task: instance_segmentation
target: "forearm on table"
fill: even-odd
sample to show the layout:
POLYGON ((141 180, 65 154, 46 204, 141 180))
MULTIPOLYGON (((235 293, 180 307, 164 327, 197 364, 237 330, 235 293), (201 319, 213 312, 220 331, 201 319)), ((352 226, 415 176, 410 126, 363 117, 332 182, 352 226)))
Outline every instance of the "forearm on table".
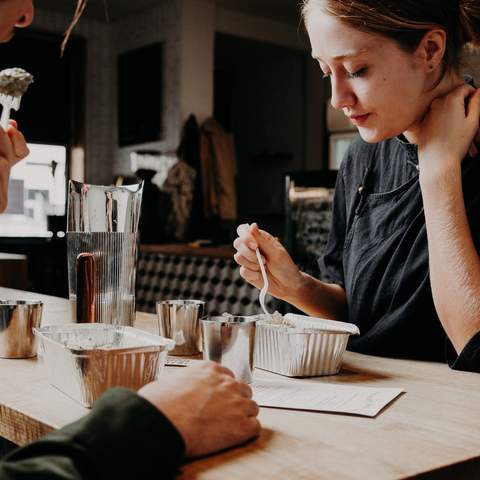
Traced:
POLYGON ((307 314, 313 316, 332 319, 340 321, 348 321, 347 301, 344 289, 340 285, 325 283, 307 274, 302 272, 300 284, 296 288, 292 290, 292 295, 284 300, 307 314))
POLYGON ((430 278, 434 303, 441 322, 456 351, 460 353, 469 340, 480 330, 480 260, 473 241, 467 217, 463 195, 460 164, 458 168, 450 169, 446 175, 420 177, 427 231, 429 256, 430 278))
POLYGON ((173 479, 183 458, 185 448, 183 440, 171 422, 145 399, 126 389, 112 389, 97 401, 93 410, 83 418, 32 443, 11 453, 0 462, 0 478, 5 480, 34 479, 71 480, 81 479, 126 478, 148 478, 155 469, 160 469, 162 479, 173 479))

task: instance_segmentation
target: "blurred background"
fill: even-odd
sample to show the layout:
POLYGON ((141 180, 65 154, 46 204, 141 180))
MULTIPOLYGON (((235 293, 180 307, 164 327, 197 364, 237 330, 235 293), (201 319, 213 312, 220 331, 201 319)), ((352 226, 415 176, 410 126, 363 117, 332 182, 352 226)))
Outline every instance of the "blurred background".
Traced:
MULTIPOLYGON (((205 297, 206 291, 223 309, 228 299, 248 305, 250 293, 236 294, 244 286, 230 257, 237 224, 254 221, 283 240, 298 263, 312 274, 323 276, 317 262, 328 237, 332 194, 339 162, 356 132, 346 118, 329 107, 330 91, 315 61, 311 59, 308 41, 300 21, 298 0, 91 0, 62 58, 59 45, 75 6, 73 0, 43 0, 39 2, 33 27, 19 32, 10 44, 0 46, 0 69, 19 66, 34 74, 35 82, 23 98, 21 111, 14 114, 30 145, 31 155, 12 170, 8 212, 0 217, 0 284, 56 295, 67 296, 65 230, 66 191, 68 178, 95 184, 118 185, 144 180, 145 188, 141 222, 137 294, 139 309, 151 310, 155 300, 175 296, 205 297), (204 271, 204 290, 194 287, 187 271, 193 258, 204 271)), ((468 71, 475 74, 478 58, 472 54, 468 71)))

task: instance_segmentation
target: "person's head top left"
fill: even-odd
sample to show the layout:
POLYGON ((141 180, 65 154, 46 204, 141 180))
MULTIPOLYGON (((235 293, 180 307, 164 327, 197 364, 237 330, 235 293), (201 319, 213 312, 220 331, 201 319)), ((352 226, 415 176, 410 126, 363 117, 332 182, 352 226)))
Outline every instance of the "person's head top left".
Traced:
POLYGON ((29 26, 32 22, 34 13, 33 0, 0 0, 0 43, 8 42, 13 36, 15 28, 23 28, 29 26))

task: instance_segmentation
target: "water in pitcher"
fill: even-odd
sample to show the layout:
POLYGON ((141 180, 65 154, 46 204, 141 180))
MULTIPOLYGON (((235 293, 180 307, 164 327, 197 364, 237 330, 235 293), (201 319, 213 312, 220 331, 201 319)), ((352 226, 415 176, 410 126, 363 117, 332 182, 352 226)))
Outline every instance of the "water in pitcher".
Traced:
POLYGON ((93 254, 95 259, 95 322, 122 325, 132 325, 134 316, 135 306, 136 233, 106 232, 67 232, 67 240, 69 283, 69 296, 73 313, 76 313, 76 294, 77 290, 76 263, 79 253, 89 252, 93 254))
POLYGON ((68 191, 67 242, 69 282, 69 294, 74 322, 94 322, 128 326, 133 324, 135 308, 135 286, 137 235, 143 187, 143 183, 123 186, 104 186, 87 184, 70 180, 68 191))

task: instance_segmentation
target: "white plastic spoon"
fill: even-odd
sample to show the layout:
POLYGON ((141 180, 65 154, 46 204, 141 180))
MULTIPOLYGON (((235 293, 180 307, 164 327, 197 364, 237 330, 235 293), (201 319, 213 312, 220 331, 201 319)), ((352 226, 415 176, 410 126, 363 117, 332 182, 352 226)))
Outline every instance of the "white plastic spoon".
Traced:
POLYGON ((265 298, 268 291, 269 285, 268 277, 266 271, 261 255, 257 247, 256 252, 257 258, 260 268, 263 280, 263 286, 261 290, 260 289, 259 300, 260 304, 263 310, 266 315, 272 315, 268 311, 265 304, 265 298))
POLYGON ((18 110, 20 107, 21 97, 8 96, 0 93, 0 104, 3 108, 0 120, 0 126, 5 130, 8 128, 10 116, 11 109, 18 110))

